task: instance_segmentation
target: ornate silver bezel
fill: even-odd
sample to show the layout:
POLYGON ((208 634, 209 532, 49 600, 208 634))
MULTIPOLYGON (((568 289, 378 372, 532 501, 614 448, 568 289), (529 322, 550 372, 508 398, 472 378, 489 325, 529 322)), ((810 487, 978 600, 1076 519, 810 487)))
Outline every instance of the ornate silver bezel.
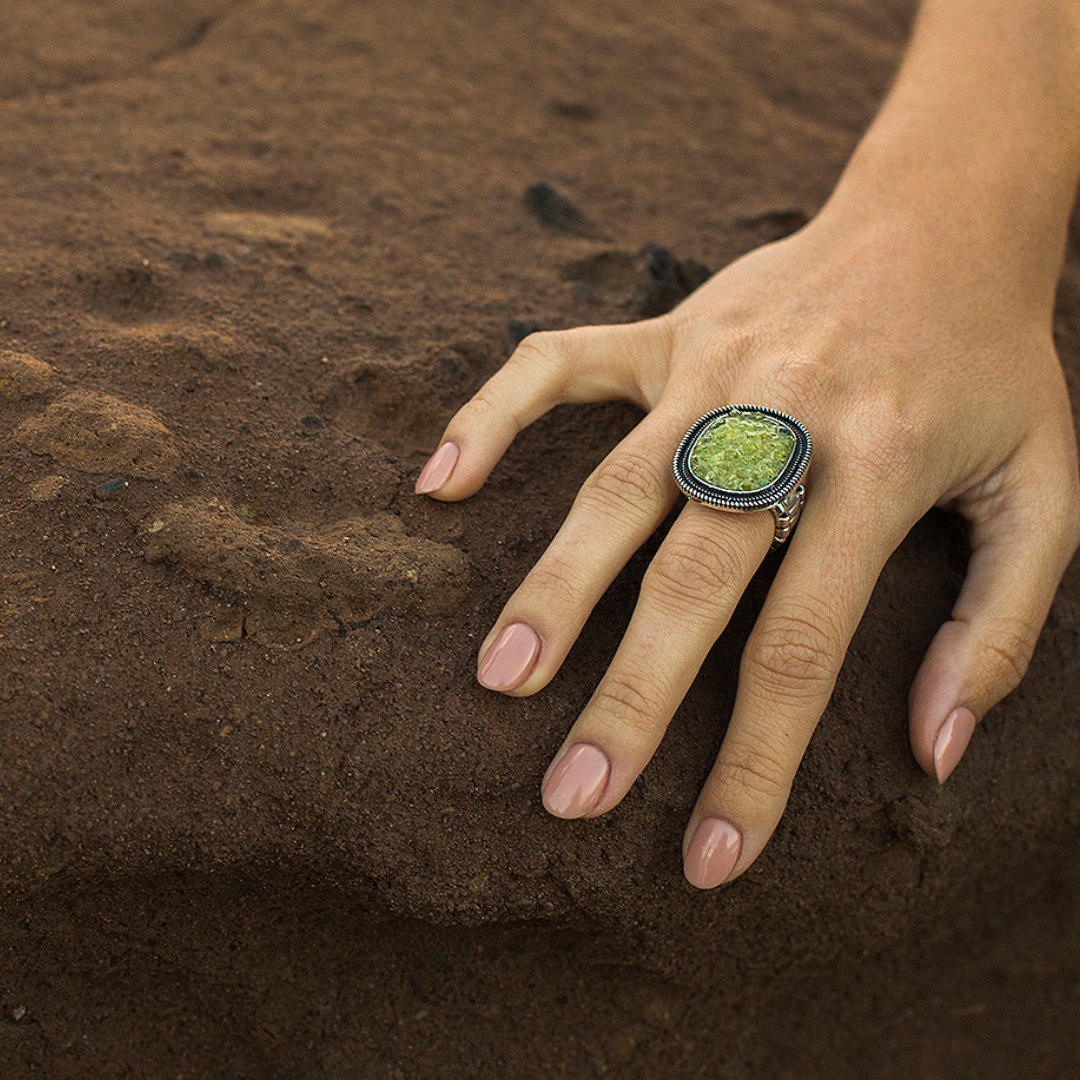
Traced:
POLYGON ((680 443, 674 457, 673 467, 676 483, 687 497, 701 503, 732 511, 749 512, 779 507, 799 484, 807 469, 812 455, 812 441, 808 432, 798 420, 778 410, 756 405, 730 405, 714 409, 700 418, 693 424, 680 443), (783 424, 795 438, 795 445, 790 458, 778 477, 766 487, 749 491, 737 491, 708 484, 692 473, 689 466, 689 456, 698 437, 716 418, 735 412, 754 412, 765 415, 783 424))

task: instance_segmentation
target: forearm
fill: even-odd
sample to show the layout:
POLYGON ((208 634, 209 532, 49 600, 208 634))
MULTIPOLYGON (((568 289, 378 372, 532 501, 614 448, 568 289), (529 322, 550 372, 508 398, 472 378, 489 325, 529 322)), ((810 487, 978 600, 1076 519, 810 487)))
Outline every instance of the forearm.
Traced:
POLYGON ((1051 303, 1063 251, 1068 218, 1080 174, 1080 4, 1075 0, 924 0, 907 55, 880 113, 853 156, 832 201, 849 213, 890 216, 902 222, 916 221, 929 238, 964 240, 972 257, 985 259, 1034 293, 1041 306, 1051 303))

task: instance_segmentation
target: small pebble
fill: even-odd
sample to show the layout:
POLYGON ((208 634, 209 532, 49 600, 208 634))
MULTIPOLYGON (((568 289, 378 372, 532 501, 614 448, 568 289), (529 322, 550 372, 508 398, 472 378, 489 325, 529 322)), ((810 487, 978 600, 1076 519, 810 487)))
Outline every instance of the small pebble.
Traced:
POLYGON ((95 494, 98 499, 109 499, 114 498, 129 486, 128 481, 122 478, 117 478, 98 485, 95 490, 95 494))
POLYGON ((199 261, 199 256, 191 252, 181 251, 172 251, 166 257, 168 262, 181 267, 193 267, 198 265, 199 261))
POLYGON ((584 213, 568 199, 545 182, 540 182, 525 188, 524 199, 527 207, 540 223, 559 232, 570 235, 592 239, 607 239, 604 235, 584 213))
POLYGON ((551 103, 551 109, 556 115, 566 119, 585 121, 594 119, 596 115, 596 109, 587 102, 568 100, 557 100, 551 103))

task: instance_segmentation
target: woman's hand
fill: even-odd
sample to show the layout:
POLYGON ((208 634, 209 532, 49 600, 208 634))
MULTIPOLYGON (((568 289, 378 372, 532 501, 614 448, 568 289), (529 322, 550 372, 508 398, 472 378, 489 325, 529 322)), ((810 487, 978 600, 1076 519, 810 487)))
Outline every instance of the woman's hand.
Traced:
MULTIPOLYGON (((728 403, 764 404, 795 416, 809 428, 815 443, 805 509, 745 651, 735 709, 720 754, 691 818, 684 847, 688 879, 707 888, 744 871, 760 853, 782 814, 796 769, 833 688, 843 657, 886 559, 920 517, 933 505, 952 506, 970 520, 973 554, 963 593, 927 654, 911 694, 911 742, 919 764, 942 782, 957 764, 978 719, 1019 682, 1080 529, 1076 449, 1066 391, 1044 312, 1015 309, 993 276, 963 254, 942 262, 935 237, 925 236, 925 250, 886 223, 857 238, 826 214, 796 236, 753 252, 719 274, 668 316, 628 326, 596 327, 531 336, 453 420, 417 489, 451 501, 474 494, 519 430, 557 403, 626 398, 649 413, 588 479, 550 547, 509 601, 481 649, 480 682, 514 696, 536 693, 554 676, 600 596, 679 498, 670 469, 674 449, 691 422, 711 408, 728 403)), ((652 756, 670 720, 773 539, 771 514, 738 515, 688 503, 649 566, 630 626, 603 680, 561 747, 544 782, 544 805, 559 817, 597 816, 617 805, 652 756)))
MULTIPOLYGON (((968 135, 982 99, 976 83, 971 115, 959 126, 950 111, 931 109, 923 125, 913 123, 913 103, 928 92, 919 52, 949 70, 948 38, 931 21, 910 68, 827 206, 803 231, 735 261, 667 316, 639 323, 532 335, 450 423, 416 490, 453 501, 475 494, 517 433, 555 404, 621 398, 637 403, 647 415, 590 476, 549 548, 509 601, 481 648, 478 677, 487 688, 515 695, 533 695, 552 679, 603 591, 680 498, 671 471, 672 452, 695 418, 725 403, 767 406, 797 417, 810 431, 816 452, 805 481, 807 504, 743 654, 736 702, 724 742, 685 832, 683 866, 691 884, 708 889, 745 871, 778 825, 794 777, 883 565, 917 520, 935 505, 954 509, 970 522, 972 561, 951 618, 934 638, 910 694, 910 735, 915 758, 940 783, 954 770, 979 719, 1022 678, 1063 570, 1080 541, 1080 485, 1071 412, 1051 333, 1051 314, 1073 175, 1058 161, 1043 200, 1023 199, 1031 163, 1000 164, 1001 116, 985 140, 968 135), (925 137, 927 169, 907 166, 911 144, 925 137), (1031 221, 1016 216, 1031 203, 1031 221)), ((685 505, 647 570, 631 622, 612 662, 543 779, 544 806, 559 818, 596 817, 617 805, 654 753, 673 714, 770 545, 774 525, 769 512, 739 515, 692 503, 685 505)), ((940 23, 952 2, 961 17, 945 26, 965 48, 981 34, 997 49, 993 18, 1020 18, 1005 0, 980 8, 966 0, 937 0, 926 8, 940 23)), ((1017 140, 1035 136, 1018 119, 1017 140)))

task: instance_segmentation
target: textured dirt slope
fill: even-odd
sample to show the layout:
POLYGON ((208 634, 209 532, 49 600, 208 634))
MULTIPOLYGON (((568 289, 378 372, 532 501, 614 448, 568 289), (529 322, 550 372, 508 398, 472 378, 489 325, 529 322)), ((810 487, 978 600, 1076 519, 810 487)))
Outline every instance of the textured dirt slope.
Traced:
MULTIPOLYGON (((912 13, 908 0, 489 2, 481 0, 177 0, 166 8, 138 0, 5 0, 0 35, 13 59, 0 78, 0 1055, 4 1076, 355 1078, 447 1077, 1066 1078, 1080 1055, 1079 725, 1080 567, 1071 567, 1025 684, 986 721, 958 774, 940 792, 912 762, 905 735, 906 688, 963 575, 964 541, 944 516, 923 521, 887 567, 775 839, 754 869, 730 889, 703 897, 681 881, 677 840, 732 703, 738 652, 776 564, 767 564, 634 793, 603 821, 559 824, 542 813, 536 791, 544 766, 620 638, 651 546, 616 581, 552 687, 531 700, 503 700, 474 684, 475 648, 507 595, 551 537, 583 477, 637 417, 626 405, 558 410, 522 436, 482 494, 458 507, 415 499, 411 486, 444 421, 529 327, 629 319, 673 303, 702 273, 798 226, 819 206, 888 83, 912 13)), ((1080 401, 1080 228, 1072 236, 1056 326, 1075 401, 1080 401)))

